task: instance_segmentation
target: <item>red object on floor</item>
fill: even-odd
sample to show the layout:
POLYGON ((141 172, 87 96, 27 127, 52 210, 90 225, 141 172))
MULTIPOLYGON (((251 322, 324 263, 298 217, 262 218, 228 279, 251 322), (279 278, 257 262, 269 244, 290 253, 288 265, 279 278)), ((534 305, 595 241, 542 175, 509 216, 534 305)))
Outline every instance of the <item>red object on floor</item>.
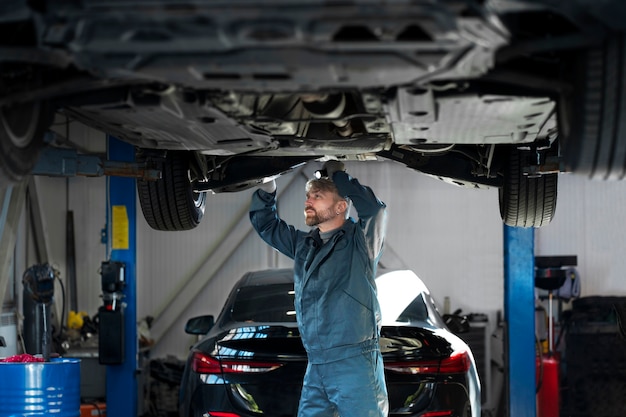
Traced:
POLYGON ((544 355, 540 358, 537 358, 537 382, 542 382, 536 397, 537 417, 559 417, 560 408, 559 383, 559 358, 554 355, 544 355), (541 372, 541 366, 543 366, 543 370, 541 372))
POLYGON ((102 402, 96 402, 92 403, 86 404, 81 404, 80 409, 80 417, 106 417, 106 403, 102 402))
POLYGON ((17 363, 25 363, 42 362, 46 361, 41 357, 36 357, 36 356, 24 353, 25 354, 19 354, 8 357, 1 359, 0 358, 0 362, 17 363))

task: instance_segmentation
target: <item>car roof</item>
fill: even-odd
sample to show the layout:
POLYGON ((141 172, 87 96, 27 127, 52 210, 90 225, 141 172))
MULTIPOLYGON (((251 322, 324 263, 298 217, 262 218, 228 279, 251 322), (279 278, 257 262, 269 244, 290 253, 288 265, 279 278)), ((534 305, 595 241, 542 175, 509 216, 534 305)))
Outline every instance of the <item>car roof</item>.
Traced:
MULTIPOLYGON (((246 272, 238 282, 236 286, 239 287, 274 284, 289 283, 294 283, 293 268, 271 268, 260 270, 246 272)), ((393 282, 410 286, 413 296, 419 292, 429 293, 428 289, 421 279, 412 270, 395 270, 379 268, 377 274, 376 282, 386 283, 393 282)))
POLYGON ((277 268, 273 269, 267 269, 247 272, 239 281, 235 287, 240 287, 275 284, 286 284, 294 282, 293 272, 293 268, 277 268))

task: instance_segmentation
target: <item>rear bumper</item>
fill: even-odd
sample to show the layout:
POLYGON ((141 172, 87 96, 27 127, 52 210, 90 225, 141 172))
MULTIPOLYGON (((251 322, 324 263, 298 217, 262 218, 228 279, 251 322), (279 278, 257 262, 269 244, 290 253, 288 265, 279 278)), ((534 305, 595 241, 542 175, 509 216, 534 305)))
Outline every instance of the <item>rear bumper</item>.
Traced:
POLYGON ((470 409, 473 407, 480 407, 480 404, 476 405, 471 404, 470 398, 467 387, 460 382, 445 381, 440 382, 430 382, 419 384, 404 384, 400 385, 392 383, 388 384, 390 408, 389 417, 399 416, 406 417, 418 417, 422 415, 426 412, 441 411, 450 411, 449 416, 454 417, 471 417, 470 409))

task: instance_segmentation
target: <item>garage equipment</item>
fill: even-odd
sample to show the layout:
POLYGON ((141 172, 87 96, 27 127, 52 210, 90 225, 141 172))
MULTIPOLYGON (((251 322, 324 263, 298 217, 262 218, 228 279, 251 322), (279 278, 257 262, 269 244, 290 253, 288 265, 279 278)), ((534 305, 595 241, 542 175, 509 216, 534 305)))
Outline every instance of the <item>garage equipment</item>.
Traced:
POLYGON ((537 359, 537 417, 560 417, 560 390, 559 373, 560 359, 554 348, 554 325, 553 302, 553 291, 562 287, 568 276, 568 268, 577 265, 576 256, 556 256, 552 257, 535 257, 535 287, 548 291, 548 345, 547 354, 540 350, 537 359))
POLYGON ((99 362, 102 364, 120 364, 124 362, 124 332, 125 328, 124 321, 124 313, 125 307, 123 291, 126 285, 125 276, 125 267, 122 262, 110 261, 104 261, 101 266, 101 280, 103 304, 99 309, 99 362))
POLYGON ((566 348, 565 363, 566 377, 563 381, 568 389, 563 390, 563 415, 570 417, 609 417, 626 415, 626 382, 626 340, 620 332, 617 315, 619 310, 626 308, 626 296, 588 296, 573 300, 566 322, 566 348))
POLYGON ((503 230, 504 238, 504 293, 505 299, 504 344, 504 363, 507 370, 505 383, 507 408, 509 417, 529 416, 529 404, 533 404, 536 399, 535 386, 535 363, 534 340, 535 331, 533 306, 534 300, 534 229, 528 228, 511 227, 505 225, 503 230))
MULTIPOLYGON (((106 236, 108 259, 114 261, 123 262, 125 282, 123 294, 124 349, 124 358, 123 363, 106 366, 106 402, 108 415, 118 417, 134 417, 144 414, 140 408, 143 389, 138 383, 138 356, 136 304, 136 193, 137 185, 134 178, 128 178, 112 176, 107 178, 108 195, 107 200, 107 231, 106 236)), ((108 137, 107 159, 130 162, 134 160, 134 148, 112 137, 108 137)))
POLYGON ((56 276, 56 272, 48 263, 30 266, 25 272, 22 281, 24 289, 24 339, 26 351, 31 354, 42 354, 47 363, 50 359, 52 340, 51 309, 54 293, 54 280, 56 276))

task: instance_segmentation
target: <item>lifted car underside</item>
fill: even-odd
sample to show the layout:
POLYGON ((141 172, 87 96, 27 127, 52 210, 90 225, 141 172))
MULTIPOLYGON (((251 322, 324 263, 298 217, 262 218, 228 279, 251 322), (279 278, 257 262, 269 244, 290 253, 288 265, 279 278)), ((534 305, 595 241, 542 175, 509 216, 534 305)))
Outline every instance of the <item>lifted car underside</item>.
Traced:
POLYGON ((77 121, 135 145, 138 162, 163 173, 159 181, 138 180, 139 199, 149 224, 156 229, 175 230, 194 228, 202 218, 207 191, 228 192, 248 188, 310 160, 329 157, 349 160, 390 159, 453 184, 475 188, 499 187, 502 219, 512 226, 538 227, 550 222, 555 211, 558 173, 567 170, 598 178, 622 178, 626 169, 626 126, 618 122, 626 111, 621 102, 626 93, 623 87, 625 8, 618 0, 608 5, 582 0, 555 4, 550 0, 447 1, 269 2, 231 1, 109 3, 93 1, 40 4, 24 2, 0 2, 0 26, 7 35, 0 43, 0 173, 6 183, 19 180, 31 171, 53 114, 77 121), (173 209, 156 202, 183 199, 173 209))

